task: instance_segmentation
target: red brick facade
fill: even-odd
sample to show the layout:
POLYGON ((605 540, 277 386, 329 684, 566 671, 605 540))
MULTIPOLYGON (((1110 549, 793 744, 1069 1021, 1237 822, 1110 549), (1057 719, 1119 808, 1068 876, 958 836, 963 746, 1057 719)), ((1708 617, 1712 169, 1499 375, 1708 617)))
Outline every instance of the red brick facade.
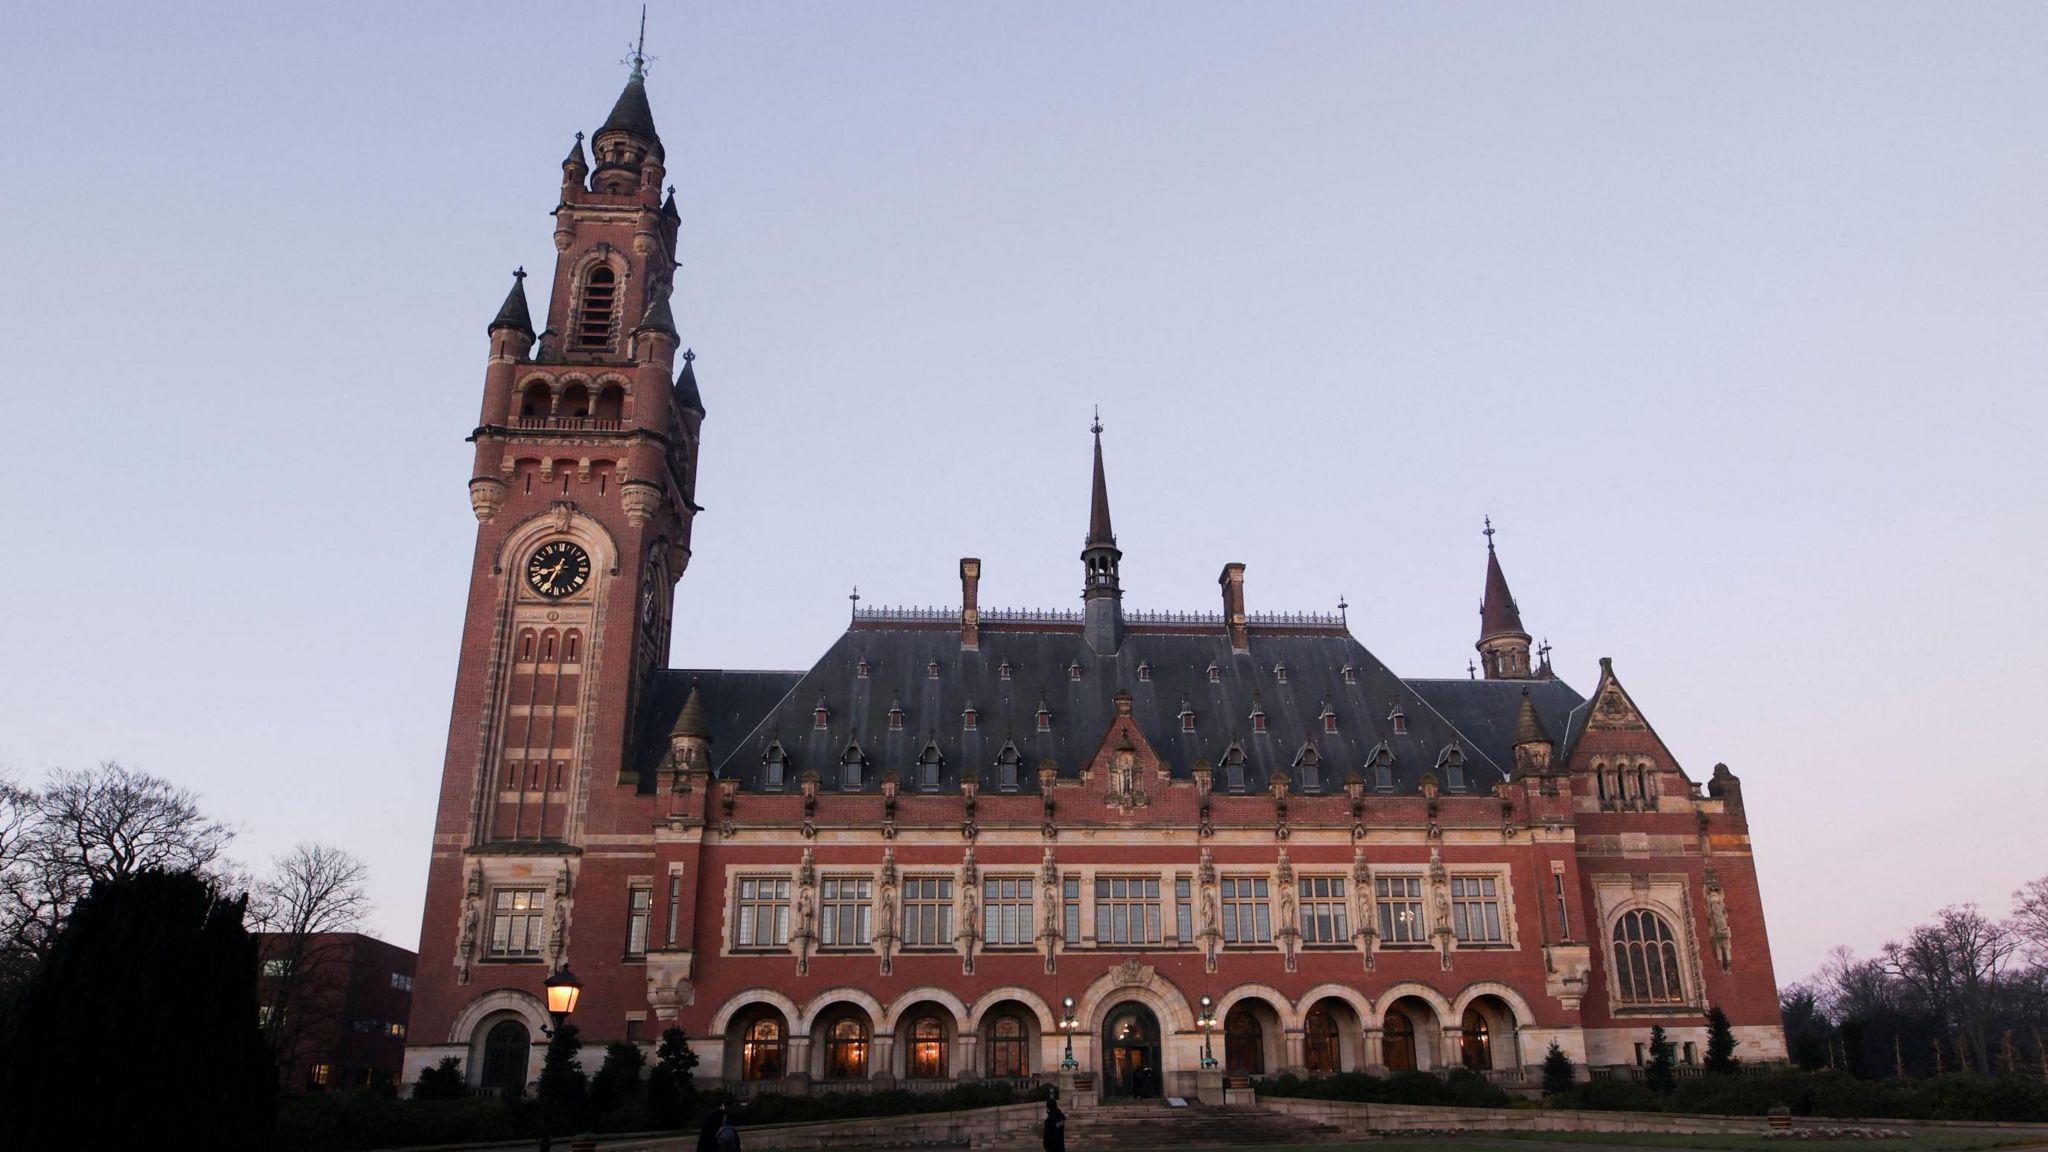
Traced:
POLYGON ((979 561, 963 561, 960 612, 864 611, 808 673, 675 672, 666 667, 673 593, 687 561, 703 403, 667 307, 679 216, 662 195, 662 153, 637 76, 596 138, 594 173, 579 142, 565 168, 546 330, 535 336, 519 284, 493 324, 470 495, 480 523, 429 877, 407 1070, 456 1054, 476 1084, 520 1085, 537 1073, 541 980, 566 962, 586 984, 576 1022, 591 1045, 682 1028, 700 1049, 700 1078, 782 1083, 1051 1075, 1064 1059, 1063 1002, 1072 997, 1074 1061, 1113 1090, 1191 1091, 1205 1048, 1239 1071, 1535 1065, 1554 1039, 1578 1061, 1628 1063, 1654 1023, 1703 1050, 1705 1008, 1724 1007, 1750 1060, 1782 1059, 1783 1036, 1739 785, 1721 768, 1707 787, 1684 774, 1605 663, 1589 698, 1534 666, 1496 558, 1488 558, 1487 681, 1404 681, 1383 669, 1335 617, 1246 614, 1242 565, 1225 569, 1223 613, 1124 613, 1098 440, 1084 614, 1002 612, 978 605, 979 561))

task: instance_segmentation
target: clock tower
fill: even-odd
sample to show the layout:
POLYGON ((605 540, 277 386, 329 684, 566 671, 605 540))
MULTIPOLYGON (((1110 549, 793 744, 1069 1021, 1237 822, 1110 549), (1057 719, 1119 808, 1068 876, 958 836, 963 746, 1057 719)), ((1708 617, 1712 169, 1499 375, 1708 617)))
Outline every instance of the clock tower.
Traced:
POLYGON ((590 847, 651 836, 637 773, 629 771, 637 708, 667 660, 674 588, 688 561, 701 409, 690 354, 682 353, 670 307, 679 220, 649 102, 643 61, 636 56, 632 76, 586 151, 581 132, 564 161, 552 235, 557 253, 542 330, 536 332, 522 269, 488 328, 489 349, 469 492, 478 527, 430 868, 414 1028, 437 1032, 453 1027, 453 1005, 534 995, 547 972, 568 961, 576 939, 577 893, 590 847))

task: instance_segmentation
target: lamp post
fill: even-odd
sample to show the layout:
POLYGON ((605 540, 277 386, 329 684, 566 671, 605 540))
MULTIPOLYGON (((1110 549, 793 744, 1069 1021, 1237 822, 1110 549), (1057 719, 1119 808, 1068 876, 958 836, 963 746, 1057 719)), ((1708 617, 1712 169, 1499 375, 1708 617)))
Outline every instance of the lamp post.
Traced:
POLYGON ((1073 1033, 1077 1023, 1074 1012, 1075 1002, 1073 996, 1068 996, 1063 999, 1063 1015, 1059 1022, 1059 1026, 1065 1034, 1065 1048, 1061 1067, 1062 1071, 1070 1072, 1078 1069, 1078 1063, 1074 1056, 1073 1043, 1073 1033))
MULTIPOLYGON (((567 1019, 574 1011, 580 999, 582 984, 564 963, 543 981, 547 1012, 554 1022, 553 1028, 543 1025, 541 1030, 550 1040, 549 1048, 552 1050, 558 1031, 564 1027, 567 1019)), ((552 1145, 552 1116, 547 1102, 542 1100, 540 1152, 549 1152, 552 1145)))
POLYGON ((1200 1013, 1197 1023, 1202 1032, 1204 1043, 1200 1066, 1205 1070, 1217 1067, 1217 1062, 1213 1055, 1211 1040, 1211 1032, 1216 1023, 1212 998, 1204 994, 1200 999, 1200 1013))

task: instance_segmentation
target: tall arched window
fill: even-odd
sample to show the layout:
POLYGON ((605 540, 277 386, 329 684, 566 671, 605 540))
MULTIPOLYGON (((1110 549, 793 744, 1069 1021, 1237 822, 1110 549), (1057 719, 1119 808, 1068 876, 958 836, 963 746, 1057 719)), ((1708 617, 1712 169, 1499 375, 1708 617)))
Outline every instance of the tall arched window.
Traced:
POLYGON ((1483 1071, 1492 1069, 1490 1028, 1484 1015, 1475 1008, 1468 1007, 1462 1019, 1461 1028, 1462 1061, 1465 1067, 1474 1071, 1483 1071))
POLYGON ((1334 1073, 1340 1070, 1340 1045, 1336 1023, 1330 1011, 1320 1006, 1311 1009, 1304 1020, 1304 1065, 1310 1073, 1334 1073))
POLYGON ((907 1075, 912 1078, 941 1078, 948 1074, 948 1045, 944 1024, 935 1017, 924 1017, 917 1020, 912 1028, 907 1075))
POLYGON ((1264 1075, 1264 1057, 1263 1031, 1259 1022, 1252 1012, 1240 1006, 1230 1011, 1225 1021, 1226 1070, 1232 1074, 1249 1075, 1264 1075))
POLYGON ((1412 1071, 1417 1068, 1413 1024, 1406 1012, 1399 1009, 1391 1009, 1385 1015, 1382 1025, 1382 1052, 1384 1066, 1391 1071, 1412 1071))
POLYGON ((552 396, 547 384, 537 381, 528 385, 523 394, 519 415, 523 417, 542 418, 549 416, 552 406, 552 396))
POLYGON ((523 1092, 532 1049, 531 1036, 523 1022, 508 1019, 499 1022, 487 1033, 483 1056, 481 1086, 513 1093, 523 1092))
POLYGON ((1026 1029, 1022 1020, 1014 1015, 1005 1014, 995 1017, 989 1032, 989 1075, 993 1078, 1017 1078, 1030 1075, 1027 1059, 1026 1029))
POLYGON ((748 1081, 781 1080, 785 1074, 785 1045, 782 1021, 774 1016, 765 1016, 756 1020, 746 1028, 743 1034, 741 1055, 742 1079, 748 1081))
POLYGON ((591 269, 586 280, 582 300, 575 319, 577 346, 587 348, 604 348, 610 346, 613 338, 614 318, 618 298, 616 273, 608 266, 600 265, 591 269))
POLYGON ((1676 1003, 1684 1000, 1678 951, 1672 930, 1664 919, 1646 908, 1625 912, 1615 925, 1613 933, 1613 952, 1619 998, 1624 1003, 1676 1003))
POLYGON ((868 1046, 868 1032, 865 1024, 857 1018, 845 1017, 833 1024, 828 1034, 827 1055, 825 1075, 829 1079, 863 1079, 867 1078, 868 1046))

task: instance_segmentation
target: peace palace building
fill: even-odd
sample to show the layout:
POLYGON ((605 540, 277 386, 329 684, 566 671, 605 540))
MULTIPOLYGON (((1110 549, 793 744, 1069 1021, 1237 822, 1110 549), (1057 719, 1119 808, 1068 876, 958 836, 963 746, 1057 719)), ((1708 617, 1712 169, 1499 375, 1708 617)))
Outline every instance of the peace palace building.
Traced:
POLYGON ((643 79, 637 70, 586 152, 581 135, 563 163, 553 279, 539 332, 518 279, 492 323, 470 498, 479 525, 430 870, 405 1076, 452 1054, 479 1088, 516 1090, 539 1075, 543 979, 566 964, 585 985, 573 1020, 590 1046, 683 1029, 701 1057, 697 1080, 744 1092, 937 1086, 972 1078, 1057 1082, 1077 1093, 1194 1095, 1206 1050, 1232 1075, 1469 1067, 1515 1082, 1557 1042, 1577 1063, 1636 1064, 1654 1024, 1686 1052, 1703 1051, 1708 1007, 1729 1013, 1745 1060, 1783 1059, 1784 1042, 1741 789, 1725 765, 1699 783, 1662 742, 1607 660, 1582 696, 1532 646, 1489 535, 1475 676, 1407 680, 1374 658, 1338 615, 1250 611, 1244 564, 1223 563, 1213 611, 1127 610, 1098 427, 1078 611, 982 607, 979 560, 962 559, 958 610, 864 608, 807 671, 669 668, 675 590, 689 560, 705 402, 669 305, 680 221, 643 79))

